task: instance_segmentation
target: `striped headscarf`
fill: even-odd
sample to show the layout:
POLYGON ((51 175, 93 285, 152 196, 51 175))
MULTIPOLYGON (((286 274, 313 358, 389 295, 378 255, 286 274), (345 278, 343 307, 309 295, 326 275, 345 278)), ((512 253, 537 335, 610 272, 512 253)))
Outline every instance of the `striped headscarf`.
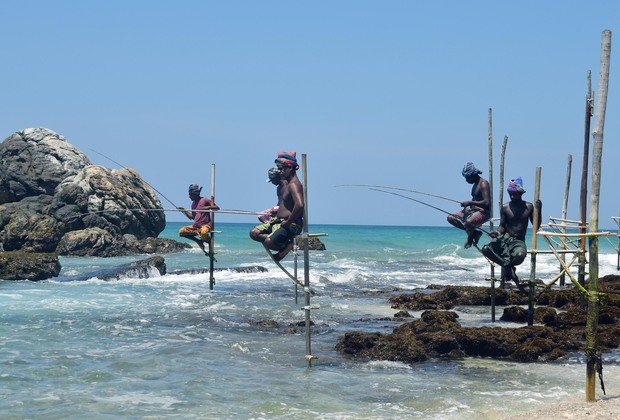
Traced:
POLYGON ((475 165, 471 162, 467 162, 462 171, 462 175, 467 178, 482 173, 482 171, 481 171, 475 167, 475 165))
POLYGON ((299 165, 297 163, 296 156, 296 152, 278 152, 278 156, 275 162, 277 164, 291 166, 295 167, 296 170, 299 169, 299 165))

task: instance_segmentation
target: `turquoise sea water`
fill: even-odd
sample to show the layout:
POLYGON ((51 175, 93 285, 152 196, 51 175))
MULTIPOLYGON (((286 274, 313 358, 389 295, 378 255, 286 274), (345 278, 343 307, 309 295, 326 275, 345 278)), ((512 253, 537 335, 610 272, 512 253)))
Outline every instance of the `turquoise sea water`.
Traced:
MULTIPOLYGON (((321 307, 313 312, 312 353, 319 358, 306 368, 304 327, 293 333, 283 333, 284 327, 303 321, 302 303, 296 304, 294 286, 267 257, 261 245, 250 240, 247 233, 253 224, 218 224, 216 267, 264 266, 269 271, 260 273, 216 272, 215 290, 209 290, 209 274, 172 274, 144 279, 69 281, 71 277, 142 258, 61 258, 61 278, 40 282, 0 281, 0 334, 0 412, 3 418, 25 419, 108 418, 189 419, 222 418, 304 418, 351 419, 356 418, 493 419, 566 400, 584 400, 585 366, 581 353, 553 363, 523 364, 485 359, 433 360, 413 365, 381 361, 359 361, 346 358, 335 352, 336 341, 348 330, 390 332, 398 323, 384 320, 395 313, 386 300, 395 288, 411 290, 433 284, 486 285, 490 267, 475 249, 463 250, 464 233, 451 227, 311 226, 311 233, 328 233, 322 239, 328 250, 310 252, 310 283, 315 294, 310 302, 321 307), (281 327, 272 329, 256 323, 274 319, 281 327)), ((208 259, 197 247, 177 254, 165 255, 168 271, 208 267, 208 259)), ((490 321, 490 308, 456 308, 463 325, 516 328, 522 325, 490 321)), ((600 274, 616 274, 616 251, 601 239, 600 274)), ((612 393, 620 370, 617 352, 604 355, 606 385, 612 393)), ((537 259, 537 278, 552 278, 559 268, 553 257, 542 255, 537 259)), ((162 236, 174 238, 181 223, 169 223, 162 236)), ((529 276, 529 257, 517 272, 529 276)), ((292 270, 291 255, 282 263, 292 270)), ((299 271, 303 279, 303 263, 300 258, 299 271)))

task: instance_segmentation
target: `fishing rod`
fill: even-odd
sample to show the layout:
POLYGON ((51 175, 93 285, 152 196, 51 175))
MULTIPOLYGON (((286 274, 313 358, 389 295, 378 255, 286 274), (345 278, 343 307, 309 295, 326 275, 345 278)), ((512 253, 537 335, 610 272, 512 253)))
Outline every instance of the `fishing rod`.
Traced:
MULTIPOLYGON (((177 207, 179 207, 175 204, 162 193, 146 181, 144 179, 140 178, 142 181, 156 192, 163 198, 169 202, 172 206, 177 207)), ((107 159, 124 169, 128 169, 127 167, 123 165, 109 157, 91 148, 89 148, 89 149, 107 159)))
POLYGON ((259 215, 263 213, 259 212, 240 210, 199 210, 192 210, 170 209, 156 209, 134 208, 119 208, 117 209, 112 209, 100 210, 83 213, 77 216, 83 216, 91 214, 95 214, 111 212, 128 211, 156 212, 182 212, 189 211, 205 213, 220 213, 231 214, 254 215, 259 215))
POLYGON ((342 187, 346 186, 361 187, 377 188, 395 190, 410 192, 423 195, 430 196, 449 201, 461 204, 461 201, 455 199, 449 198, 442 196, 410 189, 395 187, 378 185, 358 184, 344 184, 342 185, 336 185, 336 187, 342 187))
POLYGON ((451 213, 447 211, 424 202, 405 195, 389 191, 387 191, 377 188, 373 187, 369 187, 370 190, 378 191, 383 193, 390 194, 404 198, 427 206, 440 211, 446 214, 450 215, 451 213))
MULTIPOLYGON (((449 212, 424 202, 405 195, 399 194, 394 192, 382 190, 377 188, 369 188, 369 189, 397 196, 414 201, 432 208, 440 211, 449 215, 453 214, 449 212)), ((477 227, 475 228, 485 233, 490 234, 490 232, 486 230, 481 227, 477 227)))

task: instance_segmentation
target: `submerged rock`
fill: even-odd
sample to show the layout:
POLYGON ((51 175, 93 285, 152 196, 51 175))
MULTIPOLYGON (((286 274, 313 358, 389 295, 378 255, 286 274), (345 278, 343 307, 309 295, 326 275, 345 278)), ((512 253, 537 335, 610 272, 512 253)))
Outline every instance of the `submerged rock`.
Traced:
POLYGON ((89 273, 65 278, 64 281, 83 281, 96 278, 100 280, 110 281, 126 278, 136 278, 143 279, 163 276, 167 272, 164 258, 160 256, 156 256, 132 262, 115 267, 99 270, 89 273))
POLYGON ((59 260, 58 255, 54 253, 32 253, 17 251, 12 252, 0 252, 0 279, 9 280, 29 280, 36 281, 58 276, 61 270, 61 266, 59 260))

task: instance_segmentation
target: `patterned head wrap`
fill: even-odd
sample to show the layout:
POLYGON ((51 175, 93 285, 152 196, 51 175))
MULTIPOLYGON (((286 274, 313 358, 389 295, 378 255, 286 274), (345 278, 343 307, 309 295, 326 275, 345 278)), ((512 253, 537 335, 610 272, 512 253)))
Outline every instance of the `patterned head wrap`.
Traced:
POLYGON ((275 161, 276 164, 281 165, 285 165, 294 167, 296 170, 299 169, 299 165, 297 163, 296 156, 296 152, 278 152, 278 156, 276 160, 275 161))
POLYGON ((521 177, 517 177, 519 178, 513 179, 508 183, 507 191, 510 193, 525 193, 525 191, 523 188, 523 182, 521 177))
POLYGON ((281 177, 281 175, 279 170, 277 167, 273 167, 268 170, 268 180, 267 178, 266 182, 272 182, 280 179, 281 177))
POLYGON ((462 175, 467 178, 482 173, 482 171, 481 171, 475 167, 475 165, 471 162, 467 162, 462 171, 462 175))
POLYGON ((197 184, 191 184, 189 187, 188 192, 191 194, 196 194, 200 195, 202 188, 197 184))

